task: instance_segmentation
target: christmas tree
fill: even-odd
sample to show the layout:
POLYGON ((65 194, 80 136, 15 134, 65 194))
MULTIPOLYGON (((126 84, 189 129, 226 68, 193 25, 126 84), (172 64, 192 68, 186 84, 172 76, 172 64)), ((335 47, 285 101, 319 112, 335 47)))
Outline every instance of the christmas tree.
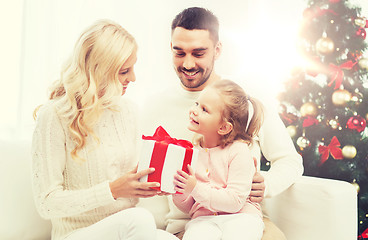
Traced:
POLYGON ((304 175, 348 181, 356 187, 358 194, 358 217, 359 235, 368 228, 368 129, 366 123, 368 119, 368 58, 364 56, 364 52, 367 48, 366 37, 367 19, 361 15, 361 7, 351 5, 347 0, 310 0, 307 7, 303 13, 303 18, 298 35, 298 49, 305 60, 304 64, 294 69, 285 83, 285 91, 279 94, 280 108, 280 115, 286 126, 294 142, 296 148, 303 157, 304 175))

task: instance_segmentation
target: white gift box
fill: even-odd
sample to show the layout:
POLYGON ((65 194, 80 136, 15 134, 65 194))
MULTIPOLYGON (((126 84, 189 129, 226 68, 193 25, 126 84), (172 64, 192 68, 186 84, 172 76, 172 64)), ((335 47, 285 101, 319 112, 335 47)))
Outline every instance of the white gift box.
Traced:
POLYGON ((167 143, 171 141, 143 140, 138 167, 138 171, 140 171, 151 167, 155 168, 155 172, 145 176, 140 179, 141 182, 159 182, 161 186, 157 190, 169 193, 175 193, 174 176, 180 169, 188 173, 187 165, 190 164, 194 170, 198 156, 198 150, 193 147, 190 142, 183 140, 178 140, 188 142, 192 147, 185 147, 175 144, 176 139, 174 139, 173 143, 167 143))

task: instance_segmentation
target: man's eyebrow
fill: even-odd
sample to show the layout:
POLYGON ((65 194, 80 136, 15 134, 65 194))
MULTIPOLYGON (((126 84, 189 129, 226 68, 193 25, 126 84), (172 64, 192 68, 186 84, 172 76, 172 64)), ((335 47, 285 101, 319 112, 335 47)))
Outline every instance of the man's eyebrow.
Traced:
MULTIPOLYGON (((204 51, 208 49, 209 48, 202 47, 204 48, 196 48, 192 50, 195 51, 197 52, 200 51, 204 51)), ((184 50, 182 48, 175 46, 173 46, 173 49, 176 50, 181 50, 179 51, 184 50)))

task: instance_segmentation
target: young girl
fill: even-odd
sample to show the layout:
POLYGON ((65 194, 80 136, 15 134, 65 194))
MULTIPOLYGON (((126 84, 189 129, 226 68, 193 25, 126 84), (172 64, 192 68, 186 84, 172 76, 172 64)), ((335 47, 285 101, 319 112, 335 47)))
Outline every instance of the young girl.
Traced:
POLYGON ((139 197, 152 197, 158 193, 150 187, 155 187, 159 183, 142 183, 137 180, 155 170, 148 168, 137 173, 136 142, 138 138, 134 105, 120 96, 125 94, 129 84, 135 81, 134 66, 137 59, 137 45, 135 39, 121 26, 111 21, 103 20, 97 22, 84 31, 77 42, 72 56, 63 69, 60 79, 53 86, 49 101, 42 106, 37 113, 37 123, 34 131, 32 147, 33 161, 33 187, 36 206, 42 218, 51 219, 52 225, 52 240, 109 239, 113 240, 118 239, 136 240, 147 239, 178 239, 169 233, 157 230, 153 217, 147 210, 135 207, 139 197))
POLYGON ((229 80, 219 80, 202 91, 195 105, 189 112, 190 121, 188 129, 200 135, 195 141, 200 151, 195 173, 189 165, 190 174, 180 171, 175 177, 176 192, 180 193, 173 196, 174 203, 182 211, 190 214, 192 220, 187 223, 183 240, 232 240, 236 237, 248 240, 261 239, 264 228, 260 204, 251 202, 248 197, 251 189, 252 178, 256 170, 249 148, 253 138, 258 132, 263 120, 263 112, 261 103, 253 98, 248 97, 240 86, 229 80))

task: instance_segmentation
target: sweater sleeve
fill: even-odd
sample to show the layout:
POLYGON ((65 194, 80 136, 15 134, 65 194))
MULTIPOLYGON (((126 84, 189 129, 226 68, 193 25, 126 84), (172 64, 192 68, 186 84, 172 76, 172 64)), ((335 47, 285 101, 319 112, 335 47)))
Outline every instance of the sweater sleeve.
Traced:
POLYGON ((181 194, 174 194, 173 197, 173 201, 176 206, 183 212, 189 214, 195 202, 192 196, 191 195, 181 194))
POLYGON ((75 190, 65 190, 64 183, 64 171, 66 163, 66 144, 67 138, 59 118, 52 104, 49 104, 40 109, 33 137, 32 146, 32 155, 33 189, 36 206, 41 216, 46 219, 53 218, 67 217, 83 213, 97 207, 106 205, 114 201, 107 181, 99 184, 87 189, 75 190))
POLYGON ((259 142, 261 150, 266 159, 271 162, 271 166, 268 172, 262 171, 261 173, 265 179, 265 197, 271 197, 276 195, 287 189, 291 185, 302 175, 303 171, 302 158, 300 154, 298 154, 284 125, 276 112, 269 109, 265 114, 264 122, 259 135, 259 142))
POLYGON ((251 189, 251 184, 255 171, 255 167, 248 147, 244 144, 233 144, 229 150, 230 158, 226 187, 222 188, 212 186, 202 182, 198 182, 192 193, 193 198, 203 206, 211 211, 233 213, 239 212, 243 207, 251 189))

